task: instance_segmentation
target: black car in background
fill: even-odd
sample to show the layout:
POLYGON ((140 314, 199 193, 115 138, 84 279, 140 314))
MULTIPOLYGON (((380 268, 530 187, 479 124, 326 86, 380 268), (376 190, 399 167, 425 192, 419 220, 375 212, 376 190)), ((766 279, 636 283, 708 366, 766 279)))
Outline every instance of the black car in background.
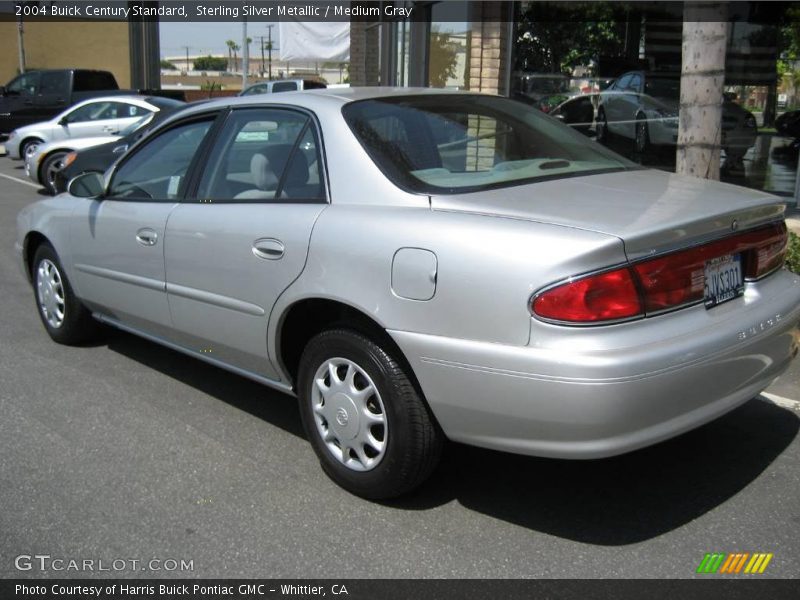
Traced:
POLYGON ((775 121, 775 128, 777 133, 784 136, 796 138, 800 138, 800 110, 795 110, 786 112, 777 117, 775 121))
POLYGON ((66 191, 69 181, 80 174, 88 172, 104 172, 132 145, 140 139, 148 132, 166 119, 182 109, 183 107, 164 109, 152 114, 152 118, 143 125, 122 136, 117 140, 82 150, 70 152, 63 158, 63 167, 56 173, 54 181, 56 194, 66 191))

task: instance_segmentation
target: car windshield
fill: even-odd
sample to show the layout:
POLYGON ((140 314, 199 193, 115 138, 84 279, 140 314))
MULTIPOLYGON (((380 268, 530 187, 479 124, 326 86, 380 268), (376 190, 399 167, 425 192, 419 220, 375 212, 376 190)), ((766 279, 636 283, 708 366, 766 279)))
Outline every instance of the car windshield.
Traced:
POLYGON ((345 106, 343 112, 345 119, 372 159, 396 185, 413 192, 434 194, 470 192, 543 180, 638 168, 630 162, 523 103, 493 96, 436 94, 380 98, 354 102, 345 106))

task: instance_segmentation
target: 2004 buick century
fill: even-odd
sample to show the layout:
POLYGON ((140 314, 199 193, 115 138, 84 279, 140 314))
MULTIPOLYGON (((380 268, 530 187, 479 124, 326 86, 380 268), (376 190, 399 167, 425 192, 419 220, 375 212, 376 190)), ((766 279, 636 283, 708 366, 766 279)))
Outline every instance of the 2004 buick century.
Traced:
POLYGON ((31 204, 19 214, 17 248, 44 326, 54 341, 71 345, 94 333, 99 320, 298 396, 304 427, 326 473, 350 492, 369 498, 394 497, 418 486, 435 467, 444 438, 525 455, 592 459, 631 451, 699 426, 754 397, 780 375, 798 350, 794 332, 800 318, 800 279, 782 268, 787 247, 784 207, 775 197, 733 186, 642 169, 536 111, 502 97, 426 90, 369 88, 320 91, 214 101, 186 109, 149 134, 103 175, 87 173, 70 182, 70 193, 31 204))

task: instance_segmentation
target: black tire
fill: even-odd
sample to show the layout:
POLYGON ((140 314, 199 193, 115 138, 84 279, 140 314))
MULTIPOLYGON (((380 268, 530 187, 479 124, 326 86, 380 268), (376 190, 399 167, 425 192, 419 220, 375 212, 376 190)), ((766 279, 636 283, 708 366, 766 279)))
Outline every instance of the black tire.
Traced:
POLYGON ((597 114, 596 121, 596 141, 604 145, 608 143, 610 138, 610 133, 608 130, 608 124, 604 109, 600 107, 597 114))
POLYGON ((31 267, 32 279, 37 312, 49 336, 57 343, 71 345, 87 341, 95 337, 100 329, 99 323, 92 318, 90 313, 75 296, 56 253, 49 244, 43 243, 37 248, 31 267), (59 283, 55 286, 47 284, 49 280, 55 280, 59 283), (52 310, 48 307, 60 308, 60 320, 58 310, 52 310))
POLYGON ((54 195, 58 193, 56 186, 56 171, 63 167, 63 160, 68 152, 54 152, 47 157, 43 162, 39 174, 39 180, 49 194, 54 195))
POLYGON ((384 347, 362 334, 346 329, 333 329, 322 332, 310 340, 301 357, 298 378, 298 392, 301 416, 306 433, 325 473, 336 483, 353 494, 372 500, 393 498, 409 492, 419 486, 431 473, 438 463, 443 443, 443 435, 429 409, 402 366, 384 347), (352 396, 340 391, 351 371, 342 361, 353 364, 352 396), (384 443, 382 448, 358 441, 367 430, 376 441, 384 443), (385 423, 365 425, 369 420, 360 415, 367 410, 385 423), (320 376, 330 395, 326 400, 317 382, 320 371, 328 374, 320 376), (329 369, 333 365, 338 382, 332 382, 329 369), (337 423, 329 422, 323 412, 335 417, 337 423), (330 435, 326 442, 323 431, 330 435), (371 467, 368 462, 378 460, 371 467), (361 443, 359 455, 356 448, 361 443))
POLYGON ((634 145, 634 149, 637 156, 642 160, 650 154, 652 150, 652 146, 649 135, 649 127, 646 119, 640 115, 636 118, 634 145))

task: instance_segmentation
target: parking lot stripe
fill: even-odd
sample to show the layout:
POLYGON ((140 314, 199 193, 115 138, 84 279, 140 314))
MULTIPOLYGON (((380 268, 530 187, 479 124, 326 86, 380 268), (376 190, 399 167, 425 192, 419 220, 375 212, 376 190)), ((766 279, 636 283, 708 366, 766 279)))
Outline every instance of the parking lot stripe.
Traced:
POLYGON ((32 187, 38 189, 40 188, 40 186, 29 181, 24 180, 19 178, 0 173, 0 177, 17 182, 18 183, 32 187))
POLYGON ((800 410, 800 401, 787 398, 778 395, 765 392, 761 392, 760 396, 769 401, 777 405, 785 408, 789 408, 797 410, 800 410))

